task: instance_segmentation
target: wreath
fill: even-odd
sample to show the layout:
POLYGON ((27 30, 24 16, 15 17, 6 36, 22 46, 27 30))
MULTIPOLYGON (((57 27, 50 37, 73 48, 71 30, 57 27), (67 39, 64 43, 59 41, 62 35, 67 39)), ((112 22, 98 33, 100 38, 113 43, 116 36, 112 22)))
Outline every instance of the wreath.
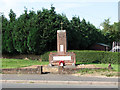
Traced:
POLYGON ((59 66, 60 66, 62 62, 64 67, 65 62, 61 60, 60 62, 59 60, 59 66))

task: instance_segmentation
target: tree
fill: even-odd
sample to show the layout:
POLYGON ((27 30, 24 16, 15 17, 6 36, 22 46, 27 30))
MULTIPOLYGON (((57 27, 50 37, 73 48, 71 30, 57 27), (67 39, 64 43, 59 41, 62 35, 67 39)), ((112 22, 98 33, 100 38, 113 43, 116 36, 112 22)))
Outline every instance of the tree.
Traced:
MULTIPOLYGON (((69 50, 74 49, 80 50, 81 49, 88 49, 88 45, 89 46, 94 43, 98 42, 102 42, 103 38, 105 38, 101 31, 97 29, 96 28, 96 27, 89 22, 85 22, 87 21, 84 19, 81 21, 80 22, 80 18, 75 16, 71 18, 73 19, 69 21, 65 14, 57 14, 54 6, 53 8, 52 4, 50 10, 43 8, 42 10, 38 10, 37 13, 33 10, 31 10, 28 12, 27 8, 25 8, 24 13, 21 15, 16 19, 16 15, 11 9, 9 14, 10 20, 7 20, 3 15, 3 34, 2 36, 4 41, 3 42, 3 51, 7 53, 13 53, 30 54, 30 53, 37 54, 41 54, 47 51, 56 50, 57 48, 57 30, 60 30, 61 28, 61 27, 60 23, 63 22, 63 29, 67 31, 67 42, 68 48, 69 50)), ((118 24, 115 24, 113 27, 115 30, 116 32, 117 30, 118 24)), ((105 27, 109 26, 110 25, 105 23, 105 27)), ((105 31, 110 30, 108 29, 104 31, 107 32, 105 31)), ((107 21, 106 21, 107 23, 109 22, 107 21)), ((106 36, 108 35, 107 33, 106 36)))
POLYGON ((101 25, 103 28, 102 32, 103 30, 104 33, 109 32, 110 32, 112 27, 110 24, 110 19, 108 18, 109 19, 105 19, 103 23, 101 23, 101 25))
POLYGON ((70 46, 69 45, 69 49, 79 49, 81 41, 81 37, 80 28, 80 22, 81 24, 79 17, 73 17, 71 21, 70 22, 69 26, 70 28, 68 41, 70 46), (71 44, 71 42, 72 42, 72 43, 71 44))
POLYGON ((2 51, 3 53, 7 53, 8 52, 7 49, 7 36, 8 38, 6 31, 7 33, 8 25, 8 20, 4 17, 6 16, 2 15, 2 51))
POLYGON ((14 26, 13 38, 14 36, 13 40, 13 44, 15 48, 17 51, 17 52, 22 53, 27 53, 28 52, 27 39, 29 32, 29 28, 31 27, 28 27, 28 23, 29 17, 27 13, 27 9, 25 9, 24 12, 24 14, 19 17, 16 21, 15 28, 14 26))
POLYGON ((112 25, 111 36, 113 39, 113 41, 118 41, 119 43, 120 39, 120 22, 116 23, 118 22, 116 22, 112 25))
POLYGON ((3 48, 3 52, 14 53, 15 50, 13 44, 13 37, 12 36, 14 27, 16 14, 12 11, 12 10, 11 8, 9 15, 10 20, 8 22, 6 18, 5 19, 3 15, 3 26, 2 30, 3 36, 2 34, 3 40, 3 45, 2 43, 3 48))
POLYGON ((58 18, 56 12, 54 10, 55 8, 51 6, 51 9, 50 10, 46 9, 43 8, 42 11, 38 11, 36 17, 35 16, 34 21, 35 25, 32 25, 32 27, 29 33, 28 40, 28 42, 29 50, 33 52, 33 53, 35 52, 36 54, 40 54, 45 52, 46 51, 52 50, 54 49, 55 51, 56 41, 56 31, 57 31, 59 26, 58 26, 59 24, 57 20, 58 20, 58 18))
POLYGON ((106 40, 105 39, 106 43, 109 43, 111 45, 113 41, 119 41, 120 40, 119 36, 120 38, 120 33, 119 35, 120 31, 120 28, 119 30, 120 24, 120 22, 116 23, 116 22, 112 25, 110 25, 110 19, 105 19, 105 21, 100 25, 103 26, 102 32, 105 36, 106 40))

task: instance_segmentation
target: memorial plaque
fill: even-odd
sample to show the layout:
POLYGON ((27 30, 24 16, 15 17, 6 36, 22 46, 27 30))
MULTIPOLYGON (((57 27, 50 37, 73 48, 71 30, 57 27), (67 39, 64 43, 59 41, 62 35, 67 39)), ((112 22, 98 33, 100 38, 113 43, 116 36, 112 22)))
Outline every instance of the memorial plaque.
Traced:
POLYGON ((71 56, 53 56, 53 60, 71 60, 71 56))
POLYGON ((63 49, 63 45, 60 45, 60 52, 61 52, 65 51, 63 49))

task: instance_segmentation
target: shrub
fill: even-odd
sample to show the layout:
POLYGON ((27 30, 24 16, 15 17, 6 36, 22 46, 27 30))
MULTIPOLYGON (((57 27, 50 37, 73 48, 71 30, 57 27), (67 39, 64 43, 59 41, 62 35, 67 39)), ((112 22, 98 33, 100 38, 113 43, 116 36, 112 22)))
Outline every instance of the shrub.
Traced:
POLYGON ((49 61, 49 56, 50 52, 47 52, 41 55, 42 62, 43 61, 49 61))
POLYGON ((42 62, 43 61, 49 61, 49 56, 50 52, 57 52, 55 51, 51 51, 47 52, 41 55, 42 62))
POLYGON ((76 52, 76 62, 89 63, 105 63, 105 64, 109 63, 114 64, 118 64, 119 54, 118 52, 114 52, 102 51, 74 51, 75 54, 76 52))

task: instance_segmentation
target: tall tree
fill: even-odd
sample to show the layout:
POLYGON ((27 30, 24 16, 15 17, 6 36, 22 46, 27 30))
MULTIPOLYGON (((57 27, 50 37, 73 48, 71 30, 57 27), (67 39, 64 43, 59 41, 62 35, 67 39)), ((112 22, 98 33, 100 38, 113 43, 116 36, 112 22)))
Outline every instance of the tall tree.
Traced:
POLYGON ((7 36, 8 38, 6 31, 7 33, 8 27, 8 22, 7 17, 6 19, 4 15, 2 15, 2 52, 4 53, 8 53, 7 48, 7 36))
POLYGON ((10 53, 14 53, 15 50, 13 44, 13 37, 12 36, 14 27, 16 14, 14 13, 12 9, 11 8, 9 15, 10 20, 8 22, 6 18, 5 19, 3 15, 3 26, 2 30, 3 36, 3 53, 4 51, 10 53))
POLYGON ((110 25, 110 19, 105 19, 105 21, 100 25, 103 26, 102 32, 105 36, 106 38, 105 42, 106 40, 106 43, 112 44, 113 41, 119 41, 120 39, 119 40, 120 33, 119 35, 120 31, 120 22, 116 23, 116 22, 112 25, 110 25))
MULTIPOLYGON (((20 15, 16 20, 16 16, 15 14, 11 9, 9 14, 10 20, 7 20, 4 16, 3 19, 3 40, 4 38, 3 45, 3 51, 9 53, 16 53, 16 52, 20 53, 24 54, 23 53, 27 54, 30 53, 41 54, 47 51, 56 50, 57 48, 57 30, 60 30, 61 28, 61 27, 60 23, 63 22, 63 30, 64 28, 67 32, 67 35, 68 49, 76 49, 78 50, 83 49, 87 49, 88 46, 96 42, 101 42, 101 38, 104 38, 100 30, 96 29, 96 27, 88 22, 84 19, 81 21, 80 22, 80 18, 75 16, 69 21, 65 14, 57 14, 54 6, 53 8, 52 4, 50 10, 43 8, 42 10, 38 10, 36 14, 34 10, 30 10, 29 13, 26 7, 22 15, 20 15)), ((117 30, 116 28, 117 24, 113 26, 115 30, 117 30)), ((106 22, 108 22, 107 20, 106 22)), ((107 34, 106 35, 107 37, 107 34)))
POLYGON ((113 41, 117 41, 120 42, 120 22, 117 23, 116 21, 112 26, 111 36, 113 39, 113 41))
POLYGON ((29 17, 27 11, 27 9, 25 9, 24 12, 24 14, 23 14, 18 18, 14 28, 13 36, 14 36, 13 40, 13 44, 16 50, 20 53, 27 53, 28 52, 27 39, 29 32, 29 28, 27 24, 28 24, 29 17))

